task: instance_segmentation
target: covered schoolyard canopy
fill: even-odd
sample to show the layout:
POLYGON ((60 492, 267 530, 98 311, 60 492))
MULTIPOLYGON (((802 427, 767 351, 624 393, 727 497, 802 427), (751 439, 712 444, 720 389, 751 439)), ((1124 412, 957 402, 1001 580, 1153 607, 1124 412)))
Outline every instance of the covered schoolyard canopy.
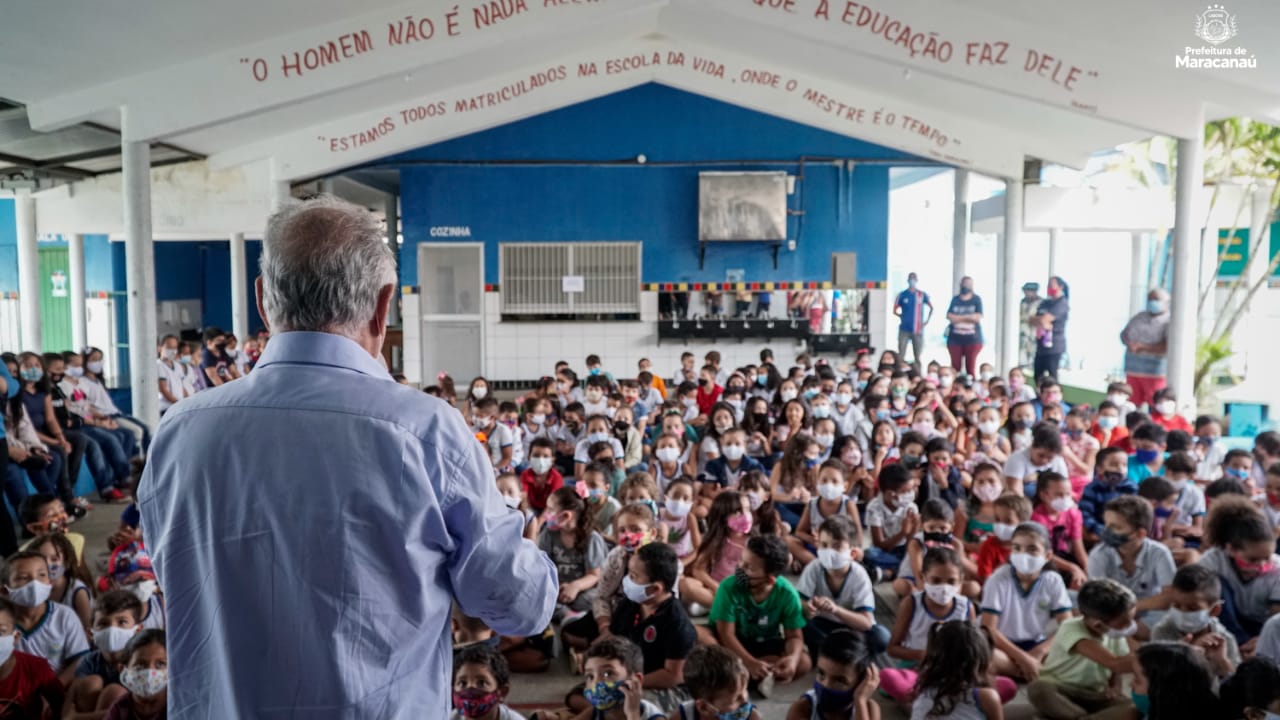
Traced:
MULTIPOLYGON (((1268 51, 1280 28, 1280 7, 1271 0, 1236 0, 1227 7, 1180 0, 1081 0, 1077 2, 774 0, 420 0, 414 2, 298 0, 179 3, 140 0, 126 4, 10 3, 4 10, 5 42, 0 44, 0 99, 8 103, 0 130, 0 181, 24 174, 61 182, 122 168, 122 178, 47 198, 63 210, 40 215, 68 219, 80 197, 123 198, 119 226, 126 244, 130 306, 130 337, 155 335, 151 164, 183 157, 208 158, 182 176, 186 204, 158 200, 157 224, 205 232, 188 218, 229 184, 254 187, 237 201, 257 218, 288 190, 288 183, 321 178, 382 158, 647 83, 658 83, 917 155, 922 159, 1008 179, 1001 263, 1010 267, 1020 227, 1024 162, 1029 158, 1081 168, 1090 153, 1160 133, 1181 139, 1177 195, 1170 382, 1187 402, 1194 353, 1195 241, 1192 210, 1199 188, 1203 121, 1235 114, 1280 121, 1280 61, 1268 51), (112 130, 120 134, 118 159, 97 141, 112 130)), ((37 223, 31 196, 19 201, 19 258, 34 256, 37 223)), ((153 387, 155 369, 145 342, 130 345, 133 385, 153 387)), ((1007 312, 999 323, 1006 361, 1017 336, 1015 313, 1007 312)), ((155 420, 155 398, 140 392, 136 416, 155 420)), ((999 307, 1017 307, 1014 283, 1004 276, 999 307)), ((23 315, 38 325, 38 310, 23 315)))

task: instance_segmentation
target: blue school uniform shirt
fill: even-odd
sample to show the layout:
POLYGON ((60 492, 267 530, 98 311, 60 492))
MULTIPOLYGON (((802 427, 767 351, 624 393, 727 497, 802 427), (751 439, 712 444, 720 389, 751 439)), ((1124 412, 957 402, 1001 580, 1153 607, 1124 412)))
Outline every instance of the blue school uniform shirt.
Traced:
POLYGON ((1128 478, 1114 487, 1096 478, 1086 486, 1082 492, 1078 505, 1083 517, 1083 524, 1086 530, 1099 535, 1104 524, 1103 514, 1106 503, 1112 499, 1121 495, 1133 495, 1137 493, 1137 484, 1128 478))
POLYGON ((922 332, 923 324, 923 308, 927 306, 932 307, 931 301, 927 293, 917 289, 908 289, 902 291, 897 297, 895 305, 901 309, 900 326, 900 331, 914 334, 922 332))
POLYGON ((1130 456, 1128 459, 1127 473, 1129 480, 1135 483, 1140 483, 1147 478, 1155 476, 1159 476, 1163 474, 1163 466, 1159 472, 1153 472, 1148 468, 1146 464, 1139 462, 1135 456, 1130 456))
POLYGON ((723 488, 737 485, 743 475, 755 470, 764 471, 763 467, 757 460, 745 455, 741 458, 737 471, 730 471, 727 460, 722 456, 708 461, 704 470, 698 478, 701 483, 712 482, 723 488))
POLYGON ((548 625, 558 592, 555 566, 523 536, 523 514, 506 506, 497 491, 491 461, 458 412, 439 400, 395 383, 382 365, 352 340, 326 333, 288 332, 273 336, 254 371, 244 378, 187 399, 167 412, 157 432, 137 497, 153 565, 166 598, 169 655, 168 716, 171 720, 279 717, 392 718, 446 716, 451 702, 451 610, 453 603, 503 636, 530 636, 548 625))

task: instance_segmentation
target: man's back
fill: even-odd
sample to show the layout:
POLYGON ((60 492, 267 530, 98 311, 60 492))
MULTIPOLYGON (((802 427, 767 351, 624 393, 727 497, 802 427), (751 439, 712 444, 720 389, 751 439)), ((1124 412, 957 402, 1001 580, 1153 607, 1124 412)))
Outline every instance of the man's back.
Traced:
POLYGON ((522 516, 503 508, 486 455, 455 411, 442 402, 392 382, 375 360, 349 340, 321 333, 287 333, 273 338, 257 369, 246 378, 189 399, 169 412, 157 435, 139 495, 145 536, 168 603, 171 718, 293 717, 392 718, 445 714, 449 701, 449 617, 454 594, 468 614, 484 618, 502 634, 531 634, 544 627, 554 601, 555 571, 531 544, 521 542, 522 516))

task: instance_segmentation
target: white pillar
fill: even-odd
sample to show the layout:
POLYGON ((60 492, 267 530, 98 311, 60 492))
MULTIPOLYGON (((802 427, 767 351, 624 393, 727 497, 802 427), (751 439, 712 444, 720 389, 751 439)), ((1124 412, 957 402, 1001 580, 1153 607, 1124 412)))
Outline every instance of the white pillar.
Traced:
MULTIPOLYGON (((150 147, 147 141, 122 141, 122 160, 126 265, 129 354, 133 415, 154 429, 159 420, 157 363, 154 349, 157 338, 157 317, 151 209, 150 147)), ((122 136, 129 137, 127 108, 121 108, 122 136)))
POLYGON ((1204 302, 1198 306, 1198 332, 1201 337, 1206 337, 1211 333, 1217 317, 1217 275, 1219 246, 1218 242, 1220 228, 1212 222, 1200 231, 1200 258, 1197 288, 1199 293, 1205 297, 1204 302))
POLYGON ((1023 202, 1023 181, 1019 178, 1006 180, 1004 232, 1001 236, 1000 256, 999 260, 1001 272, 1000 301, 1002 312, 999 332, 1002 338, 998 368, 1004 373, 1018 364, 1019 356, 1020 305, 1021 293, 1017 275, 1016 259, 1022 224, 1023 202))
POLYGON ((1199 198, 1203 191, 1203 134, 1198 132, 1191 138, 1178 140, 1175 204, 1175 226, 1171 246, 1172 266, 1171 316, 1168 333, 1168 384, 1176 394, 1180 412, 1194 414, 1196 410, 1194 391, 1194 378, 1196 351, 1196 314, 1200 225, 1196 218, 1201 216, 1199 198))
POLYGON ((274 158, 271 162, 270 181, 271 203, 268 214, 274 213, 283 203, 286 200, 292 197, 291 185, 289 181, 281 178, 281 174, 277 167, 274 158))
POLYGON ((402 324, 400 303, 401 299, 401 288, 399 268, 401 247, 399 241, 399 211, 398 207, 399 199, 397 195, 387 194, 385 202, 385 208, 384 212, 386 221, 389 246, 394 256, 396 267, 396 280, 395 287, 389 308, 387 322, 388 326, 398 326, 402 324))
POLYGON ((1130 283, 1129 316, 1131 317, 1145 308, 1146 295, 1148 291, 1147 263, 1148 259, 1144 233, 1135 231, 1131 233, 1131 264, 1130 283))
POLYGON ((43 352, 42 327, 40 308, 40 286, 39 257, 36 226, 36 211, 34 199, 29 192, 19 192, 15 198, 15 205, 17 229, 17 251, 19 292, 20 335, 23 351, 43 352))
POLYGON ((1059 263, 1060 241, 1062 233, 1062 228, 1050 228, 1048 239, 1048 276, 1051 277, 1060 274, 1058 273, 1059 263))
POLYGON ((87 330, 86 293, 84 243, 84 235, 78 233, 67 236, 69 264, 69 291, 71 303, 71 319, 72 347, 78 351, 88 345, 87 330))
POLYGON ((230 267, 231 289, 232 333, 242 342, 248 337, 249 329, 249 322, 247 296, 247 276, 245 238, 243 232, 235 232, 230 235, 230 267))
POLYGON ((966 274, 967 239, 969 230, 969 206, 968 202, 969 182, 969 174, 967 170, 956 168, 954 179, 953 242, 953 262, 952 275, 953 293, 959 293, 961 280, 966 274))

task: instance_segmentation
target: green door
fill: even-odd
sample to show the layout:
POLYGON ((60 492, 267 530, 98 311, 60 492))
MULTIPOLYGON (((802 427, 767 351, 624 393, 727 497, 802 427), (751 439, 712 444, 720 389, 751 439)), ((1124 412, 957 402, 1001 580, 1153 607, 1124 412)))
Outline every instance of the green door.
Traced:
POLYGON ((47 352, 59 352, 71 349, 72 344, 68 250, 64 247, 41 247, 39 251, 40 299, 42 330, 42 351, 47 352))

